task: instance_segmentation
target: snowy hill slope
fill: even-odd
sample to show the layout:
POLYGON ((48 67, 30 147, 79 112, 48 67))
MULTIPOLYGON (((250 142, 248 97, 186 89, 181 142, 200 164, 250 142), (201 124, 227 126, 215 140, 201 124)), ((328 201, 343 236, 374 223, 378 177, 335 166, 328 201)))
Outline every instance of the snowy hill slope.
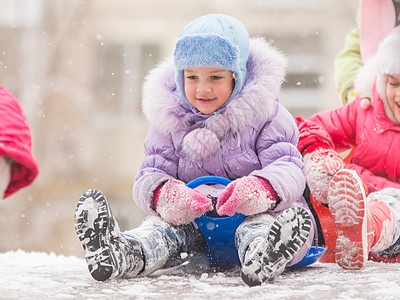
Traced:
POLYGON ((96 282, 90 276, 84 260, 76 257, 66 257, 43 253, 16 251, 0 253, 0 299, 159 299, 259 299, 305 299, 309 300, 336 299, 399 299, 400 289, 400 264, 386 264, 370 262, 360 271, 346 271, 334 264, 327 264, 317 263, 307 268, 293 270, 285 273, 274 281, 259 287, 248 288, 241 280, 237 269, 224 273, 213 273, 197 272, 189 274, 180 270, 159 272, 151 277, 135 279, 126 279, 112 280, 105 282, 96 282))

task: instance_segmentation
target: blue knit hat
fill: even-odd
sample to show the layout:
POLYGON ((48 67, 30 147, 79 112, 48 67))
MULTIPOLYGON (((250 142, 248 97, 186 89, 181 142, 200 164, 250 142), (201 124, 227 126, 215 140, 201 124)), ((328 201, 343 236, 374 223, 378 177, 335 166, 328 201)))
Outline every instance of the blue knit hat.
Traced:
POLYGON ((249 54, 249 38, 248 33, 244 25, 236 19, 228 15, 216 14, 206 15, 194 20, 183 28, 178 37, 174 53, 174 60, 176 68, 175 79, 178 91, 181 97, 186 103, 190 104, 185 95, 184 89, 183 70, 190 67, 215 67, 232 71, 234 75, 235 83, 234 89, 229 99, 221 108, 225 106, 235 97, 239 94, 243 87, 247 74, 247 70, 246 66, 249 54))

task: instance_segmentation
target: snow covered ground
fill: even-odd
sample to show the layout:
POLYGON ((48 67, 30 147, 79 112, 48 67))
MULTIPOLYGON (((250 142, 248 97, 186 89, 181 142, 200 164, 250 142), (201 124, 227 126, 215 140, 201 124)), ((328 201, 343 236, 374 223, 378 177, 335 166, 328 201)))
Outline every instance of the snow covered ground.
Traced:
POLYGON ((241 281, 238 270, 232 270, 222 273, 199 271, 190 273, 179 270, 158 272, 151 277, 135 279, 122 279, 103 282, 97 282, 92 279, 87 270, 85 262, 82 258, 58 256, 51 254, 33 252, 15 251, 0 254, 0 299, 161 299, 292 299, 347 299, 400 299, 400 264, 386 264, 370 262, 360 271, 346 271, 334 264, 315 263, 310 267, 288 271, 275 280, 262 286, 249 288, 241 281))

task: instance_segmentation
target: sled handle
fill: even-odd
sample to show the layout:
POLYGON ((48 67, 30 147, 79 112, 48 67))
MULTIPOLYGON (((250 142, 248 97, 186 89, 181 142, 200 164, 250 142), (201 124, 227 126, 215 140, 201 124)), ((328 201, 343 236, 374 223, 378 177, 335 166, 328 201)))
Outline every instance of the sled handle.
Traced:
MULTIPOLYGON (((203 254, 210 265, 240 265, 240 261, 238 255, 235 245, 235 233, 238 226, 242 223, 246 216, 239 214, 234 214, 236 215, 225 217, 211 217, 204 215, 201 216, 194 221, 200 230, 207 242, 207 248, 203 254)), ((230 180, 222 177, 209 175, 210 176, 203 176, 195 179, 186 184, 189 188, 195 188, 204 184, 220 184, 226 186, 231 182, 230 180)))
POLYGON ((223 177, 222 177, 210 175, 206 176, 199 177, 187 183, 186 186, 192 189, 204 184, 220 184, 226 186, 232 181, 228 179, 223 177))

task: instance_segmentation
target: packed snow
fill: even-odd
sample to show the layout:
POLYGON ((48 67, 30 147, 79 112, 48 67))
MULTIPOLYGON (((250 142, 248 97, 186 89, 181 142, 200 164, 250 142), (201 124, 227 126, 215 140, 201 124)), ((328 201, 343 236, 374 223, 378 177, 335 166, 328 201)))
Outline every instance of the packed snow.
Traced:
POLYGON ((161 299, 299 299, 316 300, 329 299, 400 299, 400 264, 384 264, 369 261, 361 271, 345 271, 335 264, 317 263, 305 268, 290 270, 273 281, 257 287, 248 287, 241 281, 238 269, 231 269, 223 272, 207 269, 200 270, 196 268, 190 271, 187 267, 159 271, 149 277, 132 279, 116 279, 103 282, 97 282, 92 279, 83 258, 59 256, 52 254, 33 252, 25 252, 21 250, 0 254, 0 299, 161 299))

